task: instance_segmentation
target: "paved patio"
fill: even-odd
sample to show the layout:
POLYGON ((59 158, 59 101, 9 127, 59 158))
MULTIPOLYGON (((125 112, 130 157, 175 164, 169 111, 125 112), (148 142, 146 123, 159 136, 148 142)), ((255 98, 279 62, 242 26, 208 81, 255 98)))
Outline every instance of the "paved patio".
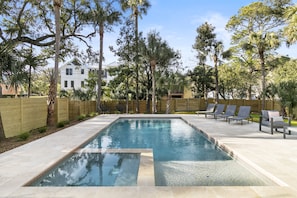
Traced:
POLYGON ((76 197, 106 197, 110 198, 117 197, 183 197, 280 197, 297 197, 297 134, 289 136, 284 140, 282 133, 269 134, 269 128, 262 128, 268 133, 258 132, 258 124, 252 123, 241 125, 237 123, 228 124, 222 120, 207 119, 203 116, 191 115, 101 115, 76 125, 7 152, 0 154, 0 197, 17 197, 28 198, 57 197, 61 198, 76 197), (232 186, 214 187, 210 186, 190 187, 154 187, 151 181, 152 177, 145 171, 152 171, 150 167, 152 160, 150 155, 144 152, 143 156, 141 172, 142 181, 135 187, 24 187, 24 185, 70 152, 78 148, 78 146, 92 137, 99 131, 118 118, 127 116, 132 117, 146 117, 150 116, 163 117, 181 117, 192 125, 200 129, 215 140, 217 144, 222 145, 238 159, 243 161, 274 181, 278 185, 268 186, 250 186, 242 187, 232 186))

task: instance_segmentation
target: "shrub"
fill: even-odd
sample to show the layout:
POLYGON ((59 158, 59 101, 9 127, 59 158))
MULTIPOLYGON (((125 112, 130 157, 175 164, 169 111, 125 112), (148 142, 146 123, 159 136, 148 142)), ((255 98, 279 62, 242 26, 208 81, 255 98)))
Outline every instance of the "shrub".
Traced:
POLYGON ((87 115, 83 114, 79 116, 78 115, 78 120, 81 121, 85 119, 87 117, 85 116, 87 115))
POLYGON ((39 133, 43 133, 46 132, 47 128, 46 126, 39 128, 38 131, 39 133))
POLYGON ((61 128, 65 126, 65 124, 62 120, 62 122, 59 122, 57 125, 58 128, 61 128))
POLYGON ((62 121, 57 124, 57 127, 60 128, 64 127, 66 125, 70 124, 70 121, 66 120, 68 121, 62 121))
POLYGON ((98 115, 98 113, 96 112, 91 112, 89 115, 89 117, 94 117, 98 115))
POLYGON ((28 139, 30 135, 28 132, 23 132, 25 133, 20 134, 18 137, 19 140, 24 141, 28 139))

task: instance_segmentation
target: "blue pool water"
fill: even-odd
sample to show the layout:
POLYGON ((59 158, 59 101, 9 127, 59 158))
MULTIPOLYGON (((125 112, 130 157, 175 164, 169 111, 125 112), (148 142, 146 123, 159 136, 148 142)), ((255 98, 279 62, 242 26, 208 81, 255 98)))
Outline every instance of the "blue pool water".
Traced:
POLYGON ((260 178, 258 174, 245 168, 234 160, 226 153, 211 142, 200 132, 186 123, 181 119, 141 119, 119 119, 107 128, 103 130, 93 139, 86 144, 82 146, 81 153, 76 153, 58 165, 32 184, 34 186, 136 186, 140 161, 140 154, 122 153, 112 153, 104 151, 127 149, 152 149, 154 162, 155 186, 258 186, 273 185, 266 179, 260 178), (97 153, 99 148, 102 153, 97 153))
POLYGON ((134 148, 149 148, 153 149, 154 159, 156 161, 203 161, 226 160, 232 160, 226 153, 219 149, 195 129, 180 119, 160 119, 156 120, 150 119, 120 119, 110 127, 101 132, 96 138, 85 146, 85 148, 121 149, 134 148))
POLYGON ((30 185, 35 186, 133 186, 137 184, 137 175, 139 166, 140 158, 140 154, 118 153, 106 153, 102 154, 98 153, 75 153, 69 158, 63 162, 58 166, 51 170, 44 176, 38 179, 30 185))

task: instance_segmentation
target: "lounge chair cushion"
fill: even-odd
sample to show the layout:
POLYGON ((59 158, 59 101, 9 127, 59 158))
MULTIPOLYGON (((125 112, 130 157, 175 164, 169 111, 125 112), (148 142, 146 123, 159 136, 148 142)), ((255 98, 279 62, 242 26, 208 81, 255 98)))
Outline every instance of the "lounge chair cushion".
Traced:
POLYGON ((284 121, 282 117, 280 116, 276 116, 274 117, 270 117, 270 119, 273 118, 273 122, 281 121, 282 123, 284 121))
POLYGON ((270 121, 272 117, 280 117, 279 112, 277 111, 267 111, 268 113, 268 117, 269 119, 268 120, 270 121))

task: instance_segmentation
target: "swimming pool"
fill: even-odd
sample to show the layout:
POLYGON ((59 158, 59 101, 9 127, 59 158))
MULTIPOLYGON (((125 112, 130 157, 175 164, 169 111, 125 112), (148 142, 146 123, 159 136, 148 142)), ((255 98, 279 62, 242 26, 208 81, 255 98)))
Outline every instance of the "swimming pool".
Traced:
POLYGON ((66 160, 62 162, 59 166, 55 167, 42 177, 38 179, 31 184, 33 186, 135 186, 137 183, 137 175, 139 167, 140 155, 133 153, 92 153, 82 152, 80 153, 75 153, 66 160))
MULTIPOLYGON (((268 181, 257 176, 255 172, 251 172, 231 158, 227 153, 223 151, 210 141, 200 132, 186 123, 181 119, 168 119, 164 118, 160 119, 153 119, 144 118, 140 119, 119 119, 107 128, 101 131, 97 136, 82 147, 81 151, 96 151, 99 149, 103 155, 110 150, 140 149, 152 149, 153 154, 155 182, 155 186, 261 186, 270 185, 268 181)), ((54 176, 53 171, 39 179, 39 185, 44 186, 49 185, 42 180, 47 180, 48 175, 54 176)), ((114 170, 109 167, 108 170, 116 174, 110 176, 118 177, 116 173, 128 171, 119 168, 114 170)), ((62 172, 67 172, 60 163, 59 167, 52 169, 62 172)), ((109 178, 114 182, 107 184, 100 183, 95 185, 116 185, 116 179, 109 178)), ((95 176, 100 178, 102 174, 107 177, 107 172, 96 172, 95 176)), ((126 184, 124 181, 121 185, 136 185, 134 181, 129 180, 126 184)), ((138 166, 134 166, 135 169, 133 178, 137 177, 138 166)), ((66 162, 73 163, 70 158, 66 162)), ((130 163, 127 167, 132 167, 130 163)), ((77 177, 81 178, 84 174, 77 177)), ((88 167, 83 164, 82 167, 88 167)), ((133 162, 131 164, 138 164, 133 162)), ((58 184, 53 183, 54 186, 58 184)))

